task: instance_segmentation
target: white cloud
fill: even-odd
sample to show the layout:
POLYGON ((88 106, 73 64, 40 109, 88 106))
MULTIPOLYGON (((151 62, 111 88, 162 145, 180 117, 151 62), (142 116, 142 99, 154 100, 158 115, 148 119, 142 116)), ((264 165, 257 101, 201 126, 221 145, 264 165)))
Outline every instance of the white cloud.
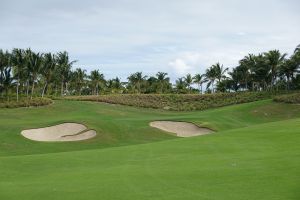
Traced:
POLYGON ((216 46, 216 51, 190 52, 186 52, 182 53, 175 58, 167 64, 170 66, 170 71, 176 76, 183 76, 189 73, 194 74, 198 73, 203 74, 207 68, 216 63, 219 62, 225 66, 223 67, 228 67, 230 68, 235 66, 238 62, 245 54, 241 55, 239 51, 229 50, 224 49, 226 48, 217 48, 216 46))
POLYGON ((191 66, 187 65, 185 60, 179 58, 177 59, 176 60, 169 63, 169 64, 175 71, 177 76, 178 75, 182 76, 185 75, 191 68, 191 66))
POLYGON ((200 54, 196 52, 188 52, 184 53, 174 60, 170 62, 169 61, 169 65, 174 71, 176 75, 181 76, 185 75, 188 73, 194 73, 198 70, 197 69, 201 63, 201 54, 200 54))
POLYGON ((300 14, 298 10, 300 1, 294 0, 267 0, 263 1, 255 0, 249 2, 236 0, 225 1, 219 0, 204 1, 198 0, 156 0, 150 1, 142 0, 115 0, 111 1, 97 0, 74 1, 70 0, 29 0, 25 1, 11 0, 0 0, 0 24, 1 28, 0 39, 1 48, 8 49, 15 47, 25 48, 30 47, 35 50, 44 51, 56 51, 67 50, 73 59, 79 60, 78 65, 89 70, 101 67, 102 72, 107 72, 109 77, 122 76, 124 80, 128 74, 137 71, 149 72, 153 74, 158 71, 167 71, 172 79, 187 73, 203 73, 206 68, 219 61, 227 67, 232 67, 236 65, 239 59, 248 53, 256 53, 276 48, 284 52, 291 53, 299 42, 300 28, 299 24, 300 14), (240 52, 246 52, 242 56, 240 52))
POLYGON ((246 33, 244 32, 237 32, 237 35, 242 36, 246 35, 246 33))

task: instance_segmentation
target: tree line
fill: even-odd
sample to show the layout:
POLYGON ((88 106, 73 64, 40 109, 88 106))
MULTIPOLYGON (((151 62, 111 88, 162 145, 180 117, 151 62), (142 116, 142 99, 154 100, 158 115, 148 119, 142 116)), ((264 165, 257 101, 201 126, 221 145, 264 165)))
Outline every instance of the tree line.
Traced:
POLYGON ((239 61, 238 66, 234 67, 230 70, 219 63, 213 65, 206 69, 205 73, 192 75, 188 73, 186 76, 178 78, 174 84, 171 83, 167 73, 163 72, 159 72, 154 76, 146 76, 141 72, 137 72, 132 74, 128 77, 126 82, 121 82, 120 78, 109 79, 105 79, 104 75, 98 70, 93 70, 88 74, 86 70, 79 68, 73 69, 75 61, 71 61, 67 52, 50 53, 45 53, 35 52, 30 49, 14 49, 10 51, 0 49, 0 92, 2 99, 6 97, 9 98, 15 97, 17 101, 21 97, 32 98, 36 96, 44 97, 46 95, 62 96, 69 95, 95 95, 113 93, 202 93, 245 91, 289 90, 300 88, 300 76, 299 72, 300 64, 300 44, 295 50, 293 54, 289 57, 278 50, 273 50, 263 53, 257 55, 249 54, 239 61))

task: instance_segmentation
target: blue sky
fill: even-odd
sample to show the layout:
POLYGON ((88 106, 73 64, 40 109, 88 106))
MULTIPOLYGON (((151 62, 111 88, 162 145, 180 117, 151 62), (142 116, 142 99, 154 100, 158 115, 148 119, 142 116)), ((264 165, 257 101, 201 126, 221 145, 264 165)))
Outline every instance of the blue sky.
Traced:
POLYGON ((6 49, 31 47, 35 51, 48 52, 68 51, 72 59, 79 60, 74 67, 81 67, 87 70, 100 69, 108 79, 119 75, 124 82, 129 74, 137 71, 141 71, 148 75, 153 75, 158 71, 168 72, 172 80, 188 73, 203 73, 205 69, 218 61, 228 67, 236 67, 238 60, 249 53, 256 53, 276 49, 291 54, 300 41, 300 0, 258 0, 244 1, 230 0, 226 1, 216 0, 207 1, 197 0, 109 0, 92 0, 77 1, 67 0, 28 0, 24 1, 8 0, 0 0, 0 48, 6 49))

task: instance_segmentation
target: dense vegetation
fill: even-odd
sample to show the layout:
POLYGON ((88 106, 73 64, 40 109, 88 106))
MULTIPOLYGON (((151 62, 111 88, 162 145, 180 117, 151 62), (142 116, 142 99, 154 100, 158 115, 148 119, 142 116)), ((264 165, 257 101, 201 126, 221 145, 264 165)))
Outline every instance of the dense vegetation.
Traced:
POLYGON ((268 99, 277 94, 276 92, 237 92, 233 93, 225 93, 205 94, 201 95, 193 94, 134 94, 109 95, 89 96, 76 96, 64 98, 71 100, 92 101, 133 106, 139 107, 154 108, 169 110, 180 111, 198 110, 202 110, 210 108, 214 108, 228 105, 251 102, 264 99, 268 99))
POLYGON ((282 95, 274 97, 274 101, 279 102, 289 103, 300 104, 300 93, 294 93, 296 94, 292 94, 282 95))
POLYGON ((250 54, 239 61, 239 64, 230 71, 219 63, 213 65, 206 70, 205 74, 197 74, 193 76, 189 74, 176 80, 176 84, 172 85, 167 73, 159 72, 154 76, 145 76, 140 72, 133 73, 128 77, 128 81, 123 82, 118 78, 107 80, 102 73, 98 70, 91 71, 89 74, 81 68, 73 69, 73 64, 77 61, 70 61, 69 56, 67 52, 51 53, 39 53, 34 52, 30 49, 13 49, 12 52, 0 50, 0 95, 7 98, 12 94, 16 94, 16 100, 19 101, 19 95, 23 95, 31 99, 36 96, 44 97, 46 95, 62 96, 69 95, 93 95, 113 93, 157 93, 161 94, 172 93, 209 93, 222 92, 245 91, 265 91, 285 89, 285 90, 300 89, 300 77, 299 73, 300 59, 300 51, 298 47, 293 54, 288 59, 286 54, 282 54, 278 50, 274 50, 264 53, 256 55, 250 54), (203 87, 204 83, 206 86, 205 90, 203 87))
POLYGON ((47 98, 41 98, 37 97, 37 98, 30 99, 24 98, 19 99, 18 101, 14 100, 6 101, 0 101, 0 108, 9 108, 26 107, 34 107, 48 105, 52 103, 53 101, 51 99, 47 98))

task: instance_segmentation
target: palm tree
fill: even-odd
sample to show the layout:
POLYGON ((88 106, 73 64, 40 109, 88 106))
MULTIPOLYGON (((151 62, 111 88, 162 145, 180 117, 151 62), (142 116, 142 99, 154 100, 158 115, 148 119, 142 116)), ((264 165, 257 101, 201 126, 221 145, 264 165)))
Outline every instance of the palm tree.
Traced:
POLYGON ((106 81, 106 86, 107 90, 111 93, 113 93, 113 79, 110 79, 106 81))
POLYGON ((211 91, 214 92, 214 83, 216 79, 217 75, 216 74, 215 68, 212 66, 210 68, 206 69, 206 71, 205 75, 207 82, 208 80, 207 89, 211 86, 211 91))
POLYGON ((59 52, 56 56, 57 63, 58 67, 58 74, 60 75, 61 87, 61 96, 63 96, 64 88, 64 84, 65 86, 67 82, 70 77, 70 74, 72 66, 76 61, 70 61, 68 53, 65 51, 63 52, 59 52))
MULTIPOLYGON (((239 68, 241 67, 239 66, 234 68, 233 68, 231 72, 228 73, 230 77, 229 80, 231 81, 230 83, 230 87, 232 87, 228 90, 232 89, 236 92, 243 86, 240 86, 244 83, 243 80, 240 70, 241 71, 239 68)), ((246 83, 247 85, 247 82, 246 83)), ((246 87, 247 89, 247 86, 246 87)))
POLYGON ((294 73, 297 68, 297 65, 294 65, 294 64, 291 59, 287 59, 287 61, 286 59, 282 65, 281 65, 279 69, 279 73, 280 75, 284 75, 286 78, 286 89, 289 90, 290 88, 290 84, 291 78, 292 78, 294 73))
POLYGON ((91 71, 90 77, 94 90, 94 92, 93 93, 97 95, 99 95, 99 86, 100 84, 104 84, 105 82, 104 76, 103 74, 98 71, 100 70, 95 70, 91 71))
POLYGON ((122 88, 122 81, 121 83, 120 78, 116 77, 116 78, 108 80, 106 86, 107 84, 107 87, 111 93, 113 93, 120 92, 120 91, 122 88))
POLYGON ((57 65, 55 55, 54 55, 50 53, 45 53, 43 57, 43 62, 41 71, 41 75, 43 76, 45 83, 42 92, 42 96, 43 98, 48 85, 51 81, 57 65))
POLYGON ((250 54, 249 56, 245 56, 242 60, 239 61, 239 66, 238 66, 230 73, 231 77, 235 77, 234 76, 239 80, 236 81, 238 81, 240 85, 245 85, 245 89, 248 90, 248 83, 250 80, 251 72, 250 74, 251 65, 253 65, 253 62, 252 57, 250 54))
POLYGON ((35 83, 40 72, 42 64, 42 54, 33 52, 33 51, 30 50, 32 49, 28 49, 24 52, 26 52, 25 57, 27 61, 28 68, 31 75, 32 80, 31 97, 30 96, 31 100, 34 94, 35 84, 35 83))
POLYGON ((217 63, 214 65, 211 66, 213 67, 215 72, 216 78, 218 81, 219 82, 221 82, 222 79, 226 78, 226 75, 225 74, 228 70, 228 68, 226 68, 224 69, 223 65, 219 64, 221 63, 217 63))
POLYGON ((190 93, 192 89, 191 84, 193 83, 193 79, 191 75, 192 74, 187 74, 184 78, 184 80, 186 84, 186 85, 188 88, 189 89, 189 93, 190 93))
POLYGON ((247 83, 249 79, 251 79, 252 85, 252 89, 254 90, 255 88, 259 90, 261 89, 265 90, 267 87, 267 83, 270 82, 271 78, 270 73, 270 66, 267 62, 266 57, 262 54, 255 55, 253 54, 249 54, 249 55, 244 57, 240 62, 240 66, 244 66, 245 77, 247 77, 248 75, 247 83))
POLYGON ((169 84, 170 79, 171 78, 167 77, 168 73, 160 72, 159 71, 156 75, 158 84, 159 84, 159 93, 163 93, 164 87, 168 84, 169 84))
POLYGON ((296 51, 289 59, 285 59, 281 66, 280 66, 279 70, 280 74, 286 76, 287 86, 288 91, 290 88, 290 84, 292 79, 293 81, 295 73, 299 71, 298 70, 300 63, 300 51, 296 51))
POLYGON ((5 54, 1 48, 0 51, 0 88, 1 96, 3 96, 3 92, 4 86, 3 88, 4 78, 4 72, 5 68, 7 65, 7 59, 5 55, 5 54))
POLYGON ((203 91, 202 88, 203 83, 205 83, 206 79, 205 81, 205 76, 200 74, 196 74, 193 78, 193 83, 197 84, 198 86, 199 92, 201 95, 203 91))
POLYGON ((218 81, 219 84, 222 80, 222 79, 226 78, 226 76, 225 74, 228 70, 228 68, 225 68, 224 70, 223 64, 222 66, 219 62, 217 63, 206 70, 206 72, 205 76, 208 81, 207 88, 212 87, 212 92, 214 92, 215 84, 214 86, 215 80, 219 80, 218 81))
POLYGON ((9 97, 8 90, 11 85, 13 78, 11 75, 11 69, 12 71, 11 64, 11 56, 9 52, 8 51, 4 52, 1 49, 0 54, 0 90, 3 97, 3 91, 5 91, 7 99, 8 101, 9 97))
POLYGON ((11 72, 12 68, 10 66, 6 66, 8 67, 5 67, 3 75, 4 75, 3 78, 3 87, 6 92, 6 96, 8 100, 9 99, 9 95, 8 91, 10 86, 11 86, 13 78, 12 79, 11 72))
POLYGON ((300 43, 296 48, 294 52, 295 53, 299 52, 300 50, 300 43))
POLYGON ((119 90, 122 88, 122 84, 120 78, 116 77, 117 78, 113 79, 113 88, 119 90))
POLYGON ((232 81, 232 88, 236 91, 241 88, 243 88, 247 90, 249 89, 248 85, 251 80, 251 70, 255 64, 253 57, 253 55, 249 54, 249 55, 244 57, 244 58, 239 61, 239 65, 237 67, 233 68, 231 72, 227 73, 229 74, 232 81))
POLYGON ((129 80, 130 84, 131 85, 132 85, 134 89, 136 89, 138 93, 141 93, 141 85, 145 80, 147 76, 143 76, 142 72, 137 72, 135 73, 130 75, 127 79, 129 80))
POLYGON ((26 62, 25 57, 24 50, 15 48, 12 52, 12 57, 13 73, 16 80, 16 85, 17 103, 19 100, 19 91, 20 81, 23 75, 26 62))
POLYGON ((185 79, 184 81, 184 77, 180 77, 182 78, 179 78, 176 80, 175 87, 177 91, 177 92, 181 93, 182 91, 186 90, 187 85, 186 84, 185 79))
POLYGON ((271 69, 270 73, 271 77, 271 81, 270 86, 271 84, 271 89, 272 89, 275 83, 277 76, 280 65, 282 64, 287 54, 282 54, 278 51, 280 50, 273 50, 263 54, 265 57, 267 62, 271 69))
POLYGON ((290 59, 294 62, 294 65, 295 63, 298 67, 299 69, 300 67, 300 45, 298 45, 298 47, 295 51, 293 55, 292 55, 290 59))
POLYGON ((77 68, 72 74, 73 74, 73 79, 75 86, 76 89, 79 95, 81 95, 81 90, 82 92, 83 85, 85 82, 85 78, 87 77, 86 72, 86 70, 82 70, 81 68, 77 68))

